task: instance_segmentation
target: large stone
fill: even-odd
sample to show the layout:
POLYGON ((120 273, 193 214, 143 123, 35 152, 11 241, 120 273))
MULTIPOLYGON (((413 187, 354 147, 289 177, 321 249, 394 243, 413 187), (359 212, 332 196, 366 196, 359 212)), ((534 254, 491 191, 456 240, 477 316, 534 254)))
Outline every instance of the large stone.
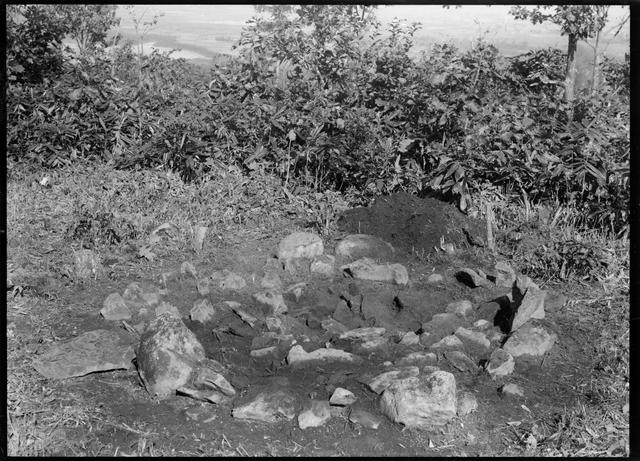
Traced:
POLYGON ((384 391, 380 400, 381 411, 394 422, 403 424, 407 427, 426 428, 445 425, 456 416, 456 384, 454 375, 445 371, 436 371, 428 375, 396 380, 384 391))
POLYGON ((397 363, 398 366, 405 366, 414 364, 421 365, 435 365, 437 362, 437 357, 435 353, 422 351, 416 351, 418 352, 413 352, 401 358, 397 363))
POLYGON ((298 424, 301 430, 311 427, 318 427, 327 423, 331 419, 330 406, 328 401, 312 400, 306 404, 304 409, 298 416, 298 424))
POLYGON ((514 370, 515 362, 512 355, 502 349, 498 348, 493 351, 489 360, 486 366, 486 370, 493 379, 511 374, 514 370))
POLYGON ((321 275, 327 277, 332 277, 335 273, 335 257, 331 255, 321 255, 314 259, 310 266, 310 272, 312 273, 321 275))
POLYGON ((473 372, 478 369, 478 365, 463 352, 456 350, 444 351, 444 356, 451 365, 460 371, 465 372, 473 372))
POLYGON ((354 362, 358 361, 359 357, 355 355, 339 349, 329 348, 320 348, 310 352, 306 352, 301 345, 295 345, 290 350, 287 357, 287 363, 292 366, 297 365, 313 364, 326 361, 332 362, 336 361, 347 362, 354 362))
POLYGON ((305 258, 312 259, 323 254, 324 250, 324 246, 322 240, 317 234, 304 232, 297 232, 291 234, 280 241, 277 254, 279 259, 283 261, 286 261, 297 258, 305 258))
POLYGON ((420 337, 413 332, 409 332, 405 333, 399 343, 399 345, 410 346, 417 345, 420 341, 420 337))
POLYGON ((132 314, 124 298, 118 293, 112 293, 104 300, 103 307, 99 313, 107 320, 127 320, 131 318, 132 314))
POLYGON ((401 368, 392 370, 379 374, 369 381, 368 386, 374 393, 380 394, 395 381, 401 379, 419 376, 419 368, 416 366, 408 366, 401 368))
POLYGON ((495 264, 494 268, 496 276, 495 282, 498 287, 511 288, 516 280, 516 274, 512 267, 507 263, 503 261, 500 261, 495 264))
POLYGON ((463 327, 459 327, 456 331, 455 334, 462 342, 467 350, 478 355, 482 355, 488 352, 490 347, 490 342, 484 333, 467 329, 463 327))
POLYGON ((534 286, 529 286, 526 290, 514 317, 511 326, 511 331, 515 331, 527 322, 530 318, 541 319, 545 317, 544 306, 544 302, 546 295, 546 291, 541 290, 534 286))
POLYGON ((355 260, 365 257, 385 261, 391 259, 395 253, 392 245, 375 236, 363 234, 352 234, 337 243, 335 251, 337 257, 343 258, 349 260, 355 260))
POLYGON ((177 318, 181 318, 181 314, 178 308, 171 304, 163 301, 160 305, 156 306, 155 311, 155 316, 157 317, 164 314, 168 314, 173 316, 177 318))
POLYGON ((197 321, 203 323, 207 322, 213 319, 215 314, 215 310, 211 303, 208 299, 202 299, 195 302, 193 307, 190 312, 190 319, 193 321, 197 321))
POLYGON ((463 319, 455 314, 451 313, 440 313, 432 316, 432 319, 428 322, 422 324, 422 328, 423 332, 430 333, 433 335, 433 340, 437 341, 448 335, 453 334, 458 328, 464 324, 463 319))
POLYGON ((255 300, 265 305, 270 307, 270 314, 283 314, 287 312, 288 308, 280 291, 273 289, 268 289, 256 293, 252 296, 255 300))
POLYGON ((329 401, 330 405, 335 405, 344 406, 351 405, 356 402, 357 398, 352 392, 344 388, 338 387, 334 391, 329 401))
POLYGON ((195 366, 205 358, 204 349, 196 337, 184 324, 181 319, 166 313, 154 319, 141 336, 140 343, 136 352, 138 372, 148 392, 161 398, 167 397, 180 387, 188 383, 195 366))
POLYGON ((508 340, 503 344, 503 349, 509 353, 514 357, 526 356, 541 356, 550 350, 553 346, 558 336, 554 333, 549 334, 543 328, 527 325, 512 333, 508 340))
POLYGON ((463 349, 464 346, 460 339, 455 335, 446 336, 439 341, 431 345, 429 349, 436 350, 458 350, 463 349))
POLYGON ((281 390, 267 390, 260 393, 251 401, 232 410, 232 414, 233 418, 253 420, 273 423, 283 419, 291 420, 295 417, 296 409, 296 397, 287 390, 279 389, 281 390))
POLYGON ((340 267, 341 271, 357 279, 393 283, 400 285, 406 285, 409 280, 407 269, 402 264, 378 264, 369 258, 362 258, 340 267))
POLYGON ((135 354, 133 345, 134 341, 126 332, 100 329, 84 333, 74 339, 52 345, 49 350, 34 360, 33 366, 39 373, 49 378, 60 379, 83 376, 89 373, 119 369, 126 369, 130 367, 135 354))

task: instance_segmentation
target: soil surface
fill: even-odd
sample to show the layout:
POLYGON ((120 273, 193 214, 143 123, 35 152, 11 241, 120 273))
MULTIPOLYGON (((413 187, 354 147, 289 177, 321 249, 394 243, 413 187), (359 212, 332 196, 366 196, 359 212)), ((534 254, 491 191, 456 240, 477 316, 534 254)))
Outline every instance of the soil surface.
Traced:
MULTIPOLYGON (((553 349, 542 359, 530 361, 517 360, 514 374, 503 380, 494 380, 479 367, 477 371, 461 372, 439 355, 437 366, 455 375, 458 393, 471 392, 477 399, 479 410, 433 431, 406 429, 381 415, 378 396, 363 383, 409 352, 426 349, 421 346, 406 346, 391 342, 388 347, 366 354, 354 349, 354 344, 330 336, 314 321, 329 318, 342 299, 361 299, 362 310, 354 313, 352 326, 382 326, 399 334, 417 330, 435 314, 443 312, 449 302, 467 299, 477 308, 508 292, 504 289, 467 287, 454 277, 461 267, 479 267, 490 271, 495 260, 479 256, 475 248, 465 248, 463 226, 481 235, 481 225, 464 217, 455 208, 434 199, 418 199, 403 193, 379 200, 371 208, 346 211, 340 225, 345 232, 374 234, 402 249, 395 258, 409 270, 410 283, 407 287, 352 279, 340 274, 331 280, 307 273, 291 274, 279 268, 284 288, 301 281, 307 283, 300 298, 285 294, 290 316, 299 320, 299 332, 310 339, 301 345, 309 352, 331 341, 333 347, 360 354, 364 360, 360 365, 337 363, 292 369, 286 362, 286 351, 270 358, 252 358, 250 354, 252 340, 266 330, 259 324, 251 327, 230 311, 205 324, 189 320, 189 311, 200 298, 194 278, 179 272, 182 261, 190 261, 202 275, 226 268, 245 278, 248 286, 238 291, 213 289, 206 297, 217 307, 224 301, 239 301, 245 311, 261 319, 266 311, 250 296, 258 290, 266 267, 272 267, 278 242, 291 231, 260 240, 237 235, 233 245, 221 240, 206 244, 202 254, 175 255, 149 265, 147 277, 99 280, 62 291, 57 302, 62 306, 50 329, 57 340, 74 338, 83 332, 101 328, 121 329, 120 322, 109 322, 98 315, 105 297, 114 292, 122 293, 130 281, 151 282, 161 286, 162 274, 173 274, 165 279, 168 293, 164 300, 178 307, 185 323, 202 343, 208 356, 230 367, 226 375, 239 393, 231 406, 203 403, 178 395, 160 401, 146 394, 135 369, 94 374, 52 383, 59 399, 72 394, 96 410, 104 421, 115 421, 119 424, 66 429, 68 438, 84 439, 87 452, 126 455, 137 451, 143 441, 150 453, 201 454, 336 456, 436 456, 513 454, 512 447, 520 445, 520 434, 574 402, 578 388, 589 381, 587 358, 589 339, 584 337, 579 323, 558 311, 537 322, 559 338, 553 349), (232 418, 231 410, 269 386, 285 387, 297 396, 299 409, 311 398, 327 401, 336 385, 351 390, 358 398, 353 408, 364 409, 380 419, 381 425, 375 431, 353 423, 345 416, 334 417, 322 427, 300 430, 296 418, 272 423, 254 422, 232 418), (443 237, 460 249, 453 255, 437 254, 426 257, 443 237), (525 391, 522 398, 501 396, 497 389, 506 382, 516 383, 525 391), (439 283, 427 283, 428 275, 439 272, 445 279, 439 283), (413 252, 424 249, 420 258, 413 252)), ((32 327, 27 316, 15 320, 15 335, 28 334, 32 327)), ((325 253, 331 253, 335 241, 325 239, 325 253)))

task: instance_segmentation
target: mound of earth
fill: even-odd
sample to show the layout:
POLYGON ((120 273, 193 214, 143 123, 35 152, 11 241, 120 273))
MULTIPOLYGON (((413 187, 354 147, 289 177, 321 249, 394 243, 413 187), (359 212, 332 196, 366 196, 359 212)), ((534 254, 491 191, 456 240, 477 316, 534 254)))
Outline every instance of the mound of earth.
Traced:
POLYGON ((400 192, 378 198, 372 206, 355 208, 345 211, 339 219, 338 226, 343 232, 375 235, 391 243, 394 247, 408 251, 433 252, 435 247, 439 247, 443 236, 446 243, 453 243, 457 247, 469 245, 468 234, 475 240, 482 240, 485 230, 485 225, 482 221, 468 217, 459 211, 455 206, 431 197, 420 198, 405 192, 400 192))

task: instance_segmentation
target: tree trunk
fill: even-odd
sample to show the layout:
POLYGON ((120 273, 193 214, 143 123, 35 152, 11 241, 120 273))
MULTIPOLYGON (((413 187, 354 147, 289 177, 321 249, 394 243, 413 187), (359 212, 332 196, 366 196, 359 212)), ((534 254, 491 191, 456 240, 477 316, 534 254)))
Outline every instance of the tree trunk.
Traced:
POLYGON ((600 36, 601 30, 599 29, 596 34, 594 48, 593 67, 592 71, 591 94, 592 97, 596 96, 598 92, 599 83, 598 79, 599 75, 599 46, 600 36))
POLYGON ((567 61, 565 83, 565 101, 569 102, 574 99, 576 78, 576 54, 578 38, 575 34, 569 34, 568 41, 567 61))

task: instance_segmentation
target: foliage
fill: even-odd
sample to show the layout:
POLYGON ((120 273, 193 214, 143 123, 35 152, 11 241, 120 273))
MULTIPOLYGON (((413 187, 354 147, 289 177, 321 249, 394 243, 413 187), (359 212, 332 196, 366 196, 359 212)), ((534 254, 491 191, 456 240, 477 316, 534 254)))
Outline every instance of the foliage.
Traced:
POLYGON ((75 40, 82 54, 98 44, 107 46, 107 34, 109 30, 120 23, 120 18, 116 18, 117 5, 87 5, 68 4, 59 6, 68 29, 69 36, 75 40))

